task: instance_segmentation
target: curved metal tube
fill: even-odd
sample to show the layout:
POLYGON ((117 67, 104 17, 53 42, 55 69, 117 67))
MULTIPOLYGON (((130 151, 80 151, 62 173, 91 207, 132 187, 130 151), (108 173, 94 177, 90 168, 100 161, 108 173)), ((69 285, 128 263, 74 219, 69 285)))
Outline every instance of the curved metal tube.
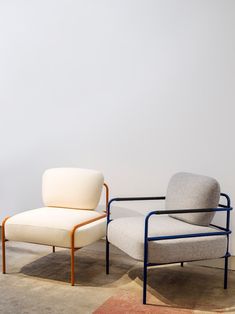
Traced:
POLYGON ((5 274, 6 272, 6 264, 5 249, 5 241, 6 243, 5 234, 5 225, 6 221, 11 217, 9 216, 5 218, 2 223, 2 228, 1 232, 2 240, 2 273, 5 274))
POLYGON ((74 246, 75 238, 75 233, 77 229, 83 226, 91 223, 104 218, 108 215, 104 214, 103 215, 90 219, 74 226, 70 234, 71 244, 71 285, 74 286, 75 277, 74 276, 74 252, 79 248, 75 248, 74 246))
POLYGON ((106 192, 106 212, 108 208, 109 198, 109 188, 107 184, 106 183, 102 184, 104 185, 106 192))

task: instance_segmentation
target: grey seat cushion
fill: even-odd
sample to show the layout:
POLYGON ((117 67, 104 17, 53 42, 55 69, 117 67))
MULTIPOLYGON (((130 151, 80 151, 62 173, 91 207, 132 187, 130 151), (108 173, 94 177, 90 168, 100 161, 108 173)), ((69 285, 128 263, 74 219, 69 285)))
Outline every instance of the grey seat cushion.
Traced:
MULTIPOLYGON (((218 258, 224 256, 226 252, 226 246, 227 240, 226 236, 209 236, 211 237, 190 238, 169 240, 165 240, 149 242, 149 262, 158 263, 168 263, 184 261, 188 261, 218 258)), ((145 217, 127 217, 115 219, 109 223, 107 233, 109 242, 111 243, 135 259, 139 260, 143 260, 144 256, 144 223, 145 217)), ((216 228, 193 225, 168 216, 151 216, 149 223, 149 236, 173 235, 180 234, 184 234, 204 232, 211 232, 218 231, 216 228)))
MULTIPOLYGON (((194 209, 215 208, 218 206, 220 195, 220 187, 217 181, 210 177, 199 175, 187 173, 176 173, 171 179, 168 186, 166 197, 166 209, 194 209)), ((187 214, 173 214, 170 216, 190 223, 204 226, 208 226, 211 222, 214 216, 214 213, 191 213, 187 214)))

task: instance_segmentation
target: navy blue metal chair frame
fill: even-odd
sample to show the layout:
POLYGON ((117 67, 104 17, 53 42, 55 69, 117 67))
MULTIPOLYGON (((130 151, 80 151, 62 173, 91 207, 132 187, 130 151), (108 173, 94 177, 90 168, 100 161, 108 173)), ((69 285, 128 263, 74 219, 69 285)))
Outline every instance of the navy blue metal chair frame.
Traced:
MULTIPOLYGON (((155 241, 159 241, 173 239, 199 237, 225 235, 227 236, 227 243, 226 254, 221 258, 225 258, 224 275, 224 289, 227 289, 228 267, 228 258, 230 257, 229 248, 229 235, 231 234, 230 225, 230 212, 232 209, 230 199, 228 195, 224 193, 221 193, 221 196, 226 198, 227 205, 219 204, 219 208, 195 209, 188 209, 166 210, 158 210, 150 212, 145 218, 144 245, 144 254, 143 277, 143 304, 146 304, 147 284, 147 271, 148 267, 161 265, 163 264, 151 263, 148 262, 148 242, 155 241), (217 212, 218 211, 227 211, 226 224, 226 228, 212 224, 209 225, 217 228, 221 230, 217 232, 202 233, 190 234, 183 234, 171 236, 148 237, 148 226, 150 217, 154 215, 163 215, 175 213, 179 214, 188 213, 213 212, 217 212)), ((110 210, 112 202, 135 201, 160 200, 165 200, 165 196, 158 197, 141 197, 119 198, 114 198, 109 201, 107 212, 107 229, 108 225, 112 219, 110 219, 110 210)), ((106 234, 106 274, 109 274, 109 244, 108 239, 106 234)), ((185 261, 181 261, 181 266, 182 266, 185 261)))

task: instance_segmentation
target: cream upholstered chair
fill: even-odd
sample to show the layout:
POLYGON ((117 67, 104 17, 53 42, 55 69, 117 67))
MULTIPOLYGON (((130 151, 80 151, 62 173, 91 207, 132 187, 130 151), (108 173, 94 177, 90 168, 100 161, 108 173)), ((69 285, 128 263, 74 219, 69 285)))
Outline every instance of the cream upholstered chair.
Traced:
POLYGON ((224 279, 224 288, 227 289, 227 283, 229 248, 229 235, 231 232, 229 229, 231 207, 229 197, 225 194, 220 192, 220 187, 218 183, 215 179, 204 176, 186 173, 178 173, 172 177, 169 183, 166 196, 160 197, 150 197, 116 198, 110 200, 108 208, 107 223, 106 250, 106 273, 109 274, 109 243, 113 244, 133 258, 144 262, 143 271, 143 303, 146 304, 147 272, 147 267, 173 263, 180 263, 183 267, 183 262, 219 258, 225 258, 224 279), (111 203, 118 201, 142 201, 145 200, 165 200, 165 209, 149 212, 146 217, 142 216, 123 218, 111 219, 110 214, 111 203), (216 211, 226 211, 227 214, 226 227, 222 227, 210 224, 216 211), (220 196, 225 197, 227 202, 226 205, 219 204, 220 196))
POLYGON ((78 249, 90 244, 104 237, 106 233, 106 213, 101 213, 95 210, 99 202, 103 185, 106 190, 106 208, 108 201, 108 186, 104 182, 104 178, 101 172, 97 171, 77 168, 54 168, 46 171, 43 176, 42 189, 42 194, 44 207, 36 209, 25 211, 10 217, 5 218, 2 224, 2 272, 6 273, 5 252, 5 241, 20 241, 52 246, 54 252, 56 247, 69 248, 71 251, 71 284, 74 285, 74 252, 78 249))

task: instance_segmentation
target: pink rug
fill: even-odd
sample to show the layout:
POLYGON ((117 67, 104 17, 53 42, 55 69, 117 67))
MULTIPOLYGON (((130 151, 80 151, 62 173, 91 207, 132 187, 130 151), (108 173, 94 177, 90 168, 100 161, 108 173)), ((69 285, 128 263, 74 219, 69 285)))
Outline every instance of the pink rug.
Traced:
POLYGON ((186 314, 190 314, 194 312, 193 310, 189 310, 171 307, 164 305, 143 305, 139 296, 138 297, 134 295, 126 293, 126 294, 117 295, 111 297, 94 312, 94 314, 118 314, 141 313, 145 313, 170 314, 179 313, 186 314))

